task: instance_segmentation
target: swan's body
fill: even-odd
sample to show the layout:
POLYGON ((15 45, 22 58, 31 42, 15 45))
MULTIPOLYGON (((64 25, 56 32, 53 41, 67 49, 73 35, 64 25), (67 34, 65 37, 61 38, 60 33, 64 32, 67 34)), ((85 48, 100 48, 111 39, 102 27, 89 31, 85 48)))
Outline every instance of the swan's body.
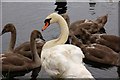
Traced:
POLYGON ((103 45, 108 47, 114 50, 114 51, 119 53, 120 51, 120 37, 118 36, 113 35, 101 34, 92 34, 87 31, 88 30, 83 29, 81 30, 85 33, 84 34, 82 37, 84 38, 85 43, 95 43, 103 45))
MULTIPOLYGON (((103 15, 105 16, 98 17, 95 21, 89 20, 85 19, 87 20, 79 20, 72 23, 71 22, 70 29, 74 34, 74 35, 78 35, 82 36, 82 34, 80 30, 82 29, 80 28, 84 28, 85 29, 92 34, 97 33, 106 33, 104 27, 105 23, 106 25, 108 15, 103 15)), ((63 17, 64 17, 64 16, 63 15, 63 17)))
MULTIPOLYGON (((0 58, 1 63, 2 61, 1 67, 2 65, 2 74, 4 77, 11 78, 18 76, 23 76, 27 73, 31 71, 36 68, 40 67, 41 64, 39 56, 37 52, 36 51, 36 47, 35 40, 32 38, 36 38, 36 36, 40 34, 41 33, 39 33, 36 31, 34 31, 31 35, 31 41, 30 39, 31 49, 31 53, 33 57, 33 59, 31 59, 22 55, 17 52, 14 52, 14 47, 15 43, 14 41, 11 43, 9 44, 11 44, 8 50, 8 51, 2 53, 1 57, 0 58)), ((10 24, 7 24, 4 28, 1 34, 3 34, 7 32, 11 32, 11 33, 15 32, 15 28, 14 25, 10 24)))
POLYGON ((47 17, 45 21, 46 25, 46 26, 41 29, 44 30, 45 30, 50 23, 58 23, 60 25, 61 31, 61 32, 60 36, 56 39, 49 41, 45 43, 42 50, 41 57, 42 66, 45 68, 46 72, 48 72, 49 75, 54 77, 61 78, 93 78, 93 77, 90 72, 86 69, 82 62, 83 57, 84 59, 84 55, 81 50, 81 49, 73 45, 68 44, 64 44, 67 40, 68 39, 69 31, 66 21, 59 15, 57 13, 53 13, 51 14, 47 17))
MULTIPOLYGON (((15 48, 14 52, 17 53, 21 54, 22 55, 31 59, 33 58, 33 56, 31 52, 30 46, 30 42, 28 41, 26 42, 25 42, 21 44, 17 47, 15 48)), ((42 48, 45 43, 45 41, 42 36, 40 32, 40 36, 41 38, 36 40, 36 44, 37 52, 39 56, 40 58, 41 56, 41 54, 42 48)), ((32 70, 32 74, 31 77, 36 78, 38 75, 41 69, 41 66, 38 67, 32 70)))
MULTIPOLYGON (((25 42, 19 45, 19 46, 15 48, 14 52, 18 52, 20 54, 25 56, 26 57, 30 57, 28 58, 32 59, 32 57, 30 49, 30 42, 28 41, 26 42, 25 42)), ((42 37, 40 40, 39 38, 36 42, 37 50, 38 55, 40 56, 41 55, 41 51, 43 46, 45 43, 45 42, 42 37)))
POLYGON ((94 43, 95 44, 92 44, 86 45, 82 43, 79 39, 74 36, 71 36, 71 41, 72 39, 71 43, 81 48, 85 55, 85 58, 92 61, 106 64, 120 66, 120 54, 117 53, 110 48, 106 46, 94 43))
POLYGON ((43 49, 44 54, 42 56, 42 64, 46 71, 47 72, 52 76, 54 77, 61 78, 93 78, 88 70, 87 70, 82 62, 82 60, 84 57, 83 53, 82 55, 81 53, 82 53, 81 49, 77 47, 72 45, 67 44, 63 45, 65 44, 61 45, 58 45, 49 49, 43 49))
POLYGON ((96 43, 107 46, 108 47, 112 49, 117 52, 120 52, 120 37, 118 36, 113 35, 101 34, 94 34, 90 36, 90 40, 92 43, 96 43))
POLYGON ((66 21, 70 30, 71 31, 76 35, 82 34, 81 35, 83 34, 81 33, 80 29, 83 28, 87 30, 91 33, 93 34, 94 33, 106 33, 104 27, 105 23, 106 25, 108 15, 106 15, 99 17, 95 20, 93 20, 95 21, 86 19, 80 20, 78 20, 70 24, 70 19, 67 13, 63 13, 65 14, 60 14, 66 21))
MULTIPOLYGON (((16 52, 20 54, 30 58, 31 59, 32 59, 32 55, 30 54, 32 54, 30 48, 30 41, 27 41, 23 43, 18 46, 14 49, 14 52, 16 52)), ((42 34, 40 32, 40 39, 36 39, 37 52, 39 56, 41 55, 41 51, 43 46, 45 42, 45 40, 43 38, 42 34)))
POLYGON ((107 64, 111 65, 120 66, 120 55, 108 47, 104 46, 105 45, 96 44, 92 44, 89 46, 85 47, 84 51, 83 52, 85 53, 86 59, 96 62, 107 64))
MULTIPOLYGON (((100 33, 101 34, 106 33, 105 28, 104 30, 104 25, 105 25, 107 21, 107 17, 109 17, 107 15, 103 16, 100 17, 95 20, 96 21, 84 19, 85 20, 79 20, 74 22, 70 24, 70 19, 67 13, 63 13, 65 14, 60 14, 66 21, 68 25, 70 31, 70 35, 72 33, 73 34, 78 38, 82 40, 84 44, 85 42, 86 44, 86 41, 83 36, 84 36, 84 32, 81 30, 84 29, 88 31, 88 32, 93 34, 100 33)), ((70 39, 69 37, 66 43, 70 43, 70 39)))

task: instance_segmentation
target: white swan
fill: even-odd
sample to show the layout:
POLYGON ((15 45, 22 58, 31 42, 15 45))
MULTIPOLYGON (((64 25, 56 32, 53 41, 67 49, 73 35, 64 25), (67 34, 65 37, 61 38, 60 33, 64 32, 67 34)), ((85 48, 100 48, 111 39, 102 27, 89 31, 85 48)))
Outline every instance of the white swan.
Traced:
POLYGON ((57 23, 59 24, 61 29, 61 33, 59 37, 56 39, 48 41, 44 44, 41 55, 42 68, 43 66, 45 70, 51 77, 60 78, 92 78, 93 80, 93 76, 91 74, 86 68, 83 64, 82 61, 84 57, 84 55, 80 48, 73 45, 67 44, 63 44, 67 41, 69 33, 68 25, 67 24, 63 17, 57 14, 57 13, 53 13, 51 14, 47 17, 45 21, 45 26, 41 29, 44 30, 45 30, 49 25, 53 23, 57 23))

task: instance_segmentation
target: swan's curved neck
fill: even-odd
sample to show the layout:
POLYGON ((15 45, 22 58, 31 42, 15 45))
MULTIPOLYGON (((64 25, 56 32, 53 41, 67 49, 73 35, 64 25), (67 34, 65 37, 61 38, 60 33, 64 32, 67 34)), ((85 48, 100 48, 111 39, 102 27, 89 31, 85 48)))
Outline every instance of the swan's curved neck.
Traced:
POLYGON ((57 39, 51 40, 45 43, 46 44, 42 47, 45 48, 49 48, 53 47, 57 45, 63 44, 67 41, 69 33, 69 31, 68 26, 66 22, 62 16, 58 16, 57 18, 60 29, 61 30, 60 33, 59 37, 57 39))
POLYGON ((34 62, 39 63, 40 59, 40 58, 37 52, 36 43, 34 37, 34 35, 31 35, 31 36, 30 40, 31 38, 30 43, 30 47, 32 55, 33 58, 32 58, 34 62))
POLYGON ((8 50, 11 51, 13 51, 15 46, 16 40, 16 30, 15 28, 12 32, 11 30, 11 40, 10 41, 8 50))

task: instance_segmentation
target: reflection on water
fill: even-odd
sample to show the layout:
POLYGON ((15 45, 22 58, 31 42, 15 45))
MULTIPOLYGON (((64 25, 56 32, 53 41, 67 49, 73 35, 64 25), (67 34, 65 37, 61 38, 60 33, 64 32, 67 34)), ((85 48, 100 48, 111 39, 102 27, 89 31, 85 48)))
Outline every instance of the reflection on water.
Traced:
POLYGON ((89 10, 91 15, 94 15, 95 13, 95 7, 96 3, 94 2, 90 2, 89 5, 89 10))

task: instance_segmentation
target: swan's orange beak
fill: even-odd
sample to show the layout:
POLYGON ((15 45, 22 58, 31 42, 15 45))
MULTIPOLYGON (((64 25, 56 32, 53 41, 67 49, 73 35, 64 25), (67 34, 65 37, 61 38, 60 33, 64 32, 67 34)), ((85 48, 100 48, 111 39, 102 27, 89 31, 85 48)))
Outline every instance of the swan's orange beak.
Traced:
POLYGON ((49 25, 49 23, 47 21, 43 27, 42 26, 42 31, 44 31, 49 25))

